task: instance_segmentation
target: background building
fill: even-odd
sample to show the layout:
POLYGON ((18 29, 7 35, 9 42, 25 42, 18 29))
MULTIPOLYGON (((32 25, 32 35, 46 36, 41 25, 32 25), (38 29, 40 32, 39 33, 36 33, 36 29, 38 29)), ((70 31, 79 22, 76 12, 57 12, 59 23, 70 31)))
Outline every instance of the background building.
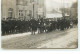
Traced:
POLYGON ((12 0, 14 1, 10 0, 2 0, 2 20, 15 20, 13 19, 21 20, 30 20, 28 19, 33 18, 37 19, 41 17, 44 17, 45 15, 44 2, 44 0, 12 0))
POLYGON ((44 18, 46 17, 46 11, 45 0, 38 0, 38 18, 41 18, 39 17, 44 18))
POLYGON ((1 12, 2 16, 2 20, 10 19, 15 18, 16 18, 16 0, 11 1, 13 0, 2 0, 1 9, 2 9, 1 12))
POLYGON ((29 0, 16 0, 16 4, 17 16, 18 19, 21 20, 29 19, 29 2, 30 4, 29 0))

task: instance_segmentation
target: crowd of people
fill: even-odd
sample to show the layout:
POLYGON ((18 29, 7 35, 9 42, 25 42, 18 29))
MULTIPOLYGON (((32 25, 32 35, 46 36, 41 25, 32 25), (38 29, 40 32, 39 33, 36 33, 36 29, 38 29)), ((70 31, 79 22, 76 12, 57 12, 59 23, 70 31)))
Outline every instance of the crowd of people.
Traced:
POLYGON ((23 20, 14 20, 2 21, 2 29, 1 27, 2 31, 2 35, 10 34, 19 33, 27 32, 31 32, 32 35, 35 35, 35 33, 38 29, 38 33, 49 32, 53 31, 54 30, 64 30, 72 27, 74 23, 75 24, 77 25, 77 20, 73 20, 61 19, 57 19, 56 21, 54 20, 55 21, 50 21, 46 19, 41 18, 37 20, 36 20, 33 18, 31 18, 31 19, 27 21, 23 20))

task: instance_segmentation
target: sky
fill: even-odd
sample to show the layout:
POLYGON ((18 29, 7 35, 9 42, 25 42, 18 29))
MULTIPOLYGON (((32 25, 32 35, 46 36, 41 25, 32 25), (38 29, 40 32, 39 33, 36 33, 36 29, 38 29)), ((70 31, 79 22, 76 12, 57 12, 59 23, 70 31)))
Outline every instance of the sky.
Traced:
POLYGON ((45 0, 46 9, 47 11, 51 11, 53 9, 64 7, 66 8, 71 7, 72 3, 76 2, 78 0, 45 0))

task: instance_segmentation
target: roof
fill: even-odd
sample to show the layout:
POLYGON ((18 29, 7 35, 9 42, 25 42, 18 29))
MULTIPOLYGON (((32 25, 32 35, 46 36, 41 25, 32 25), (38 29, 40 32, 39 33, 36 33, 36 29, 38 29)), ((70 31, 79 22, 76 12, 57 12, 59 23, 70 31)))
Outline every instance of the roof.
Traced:
POLYGON ((58 13, 53 13, 55 14, 46 14, 46 18, 57 18, 62 17, 62 14, 58 13))

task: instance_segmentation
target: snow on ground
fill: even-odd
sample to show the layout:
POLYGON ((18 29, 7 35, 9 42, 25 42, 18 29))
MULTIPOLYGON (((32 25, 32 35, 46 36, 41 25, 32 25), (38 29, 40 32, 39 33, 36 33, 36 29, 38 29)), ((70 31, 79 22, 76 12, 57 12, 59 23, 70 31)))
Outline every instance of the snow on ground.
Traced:
MULTIPOLYGON (((30 35, 32 33, 30 32, 25 32, 25 33, 13 34, 9 35, 5 35, 0 38, 3 40, 7 40, 13 38, 24 36, 30 35)), ((38 33, 37 31, 36 34, 38 33)))
POLYGON ((46 42, 39 45, 40 46, 36 48, 77 48, 78 36, 76 29, 77 31, 77 28, 72 30, 67 31, 68 33, 68 34, 64 36, 60 35, 61 36, 63 36, 55 39, 52 39, 48 41, 46 41, 46 42))
POLYGON ((54 31, 49 33, 45 33, 33 35, 28 35, 32 33, 26 33, 20 34, 12 35, 12 37, 8 36, 4 37, 6 36, 2 36, 2 48, 11 49, 22 49, 35 48, 77 48, 77 44, 78 46, 77 41, 78 43, 77 38, 78 40, 77 28, 73 28, 63 31, 54 31), (9 37, 11 38, 8 38, 9 37))

